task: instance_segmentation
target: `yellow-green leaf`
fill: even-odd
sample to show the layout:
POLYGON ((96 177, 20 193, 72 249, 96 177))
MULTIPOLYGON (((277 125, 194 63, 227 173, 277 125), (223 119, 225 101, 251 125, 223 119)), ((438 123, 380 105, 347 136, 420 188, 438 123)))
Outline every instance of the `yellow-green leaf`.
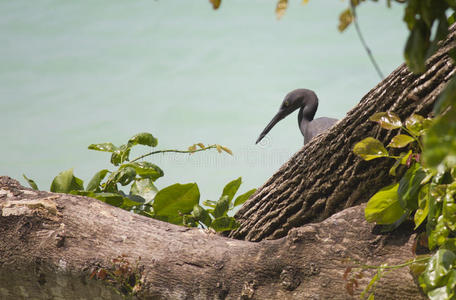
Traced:
POLYGON ((365 211, 365 217, 368 222, 375 222, 378 224, 391 224, 395 222, 403 215, 405 211, 399 204, 397 191, 399 184, 394 184, 383 188, 370 198, 366 206, 365 211))
POLYGON ((205 149, 205 147, 203 143, 197 143, 199 144, 195 144, 198 145, 201 149, 205 149))
POLYGON ((386 129, 389 130, 400 128, 402 125, 402 123, 399 117, 395 114, 391 112, 378 112, 380 113, 376 113, 369 118, 370 120, 378 123, 381 127, 386 129))
POLYGON ((354 147, 353 151, 354 153, 362 158, 367 161, 370 160, 381 157, 388 157, 388 152, 380 141, 374 138, 370 137, 368 137, 357 143, 354 147))
POLYGON ((414 141, 414 140, 411 136, 403 134, 399 134, 399 135, 394 136, 391 141, 388 145, 387 147, 396 148, 401 148, 406 146, 410 143, 414 141))
POLYGON ((188 147, 188 151, 193 152, 196 150, 196 145, 193 145, 188 147))
POLYGON ((424 132, 424 124, 426 119, 420 115, 414 114, 410 116, 410 117, 406 119, 405 124, 406 127, 413 135, 418 136, 422 135, 424 132))
POLYGON ((288 5, 288 0, 278 0, 275 12, 276 12, 277 19, 279 19, 284 15, 288 5))

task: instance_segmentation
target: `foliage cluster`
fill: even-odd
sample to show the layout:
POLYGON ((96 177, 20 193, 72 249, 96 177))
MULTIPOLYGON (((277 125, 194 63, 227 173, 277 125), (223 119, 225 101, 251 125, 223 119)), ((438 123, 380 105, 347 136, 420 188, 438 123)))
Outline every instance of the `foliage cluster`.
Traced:
MULTIPOLYGON (((392 158, 396 160, 390 171, 390 175, 396 176, 400 167, 404 166, 406 170, 398 180, 389 186, 383 188, 370 198, 365 210, 365 216, 368 221, 387 226, 386 230, 392 230, 405 220, 413 217, 415 228, 425 227, 425 234, 427 238, 424 243, 433 253, 424 259, 418 256, 419 263, 415 260, 410 261, 411 270, 419 279, 420 286, 430 299, 456 299, 456 138, 456 88, 452 84, 441 96, 435 110, 440 115, 433 120, 414 114, 403 123, 395 113, 388 112, 376 113, 369 119, 376 122, 383 128, 389 130, 401 129, 404 133, 399 133, 393 137, 387 148, 401 148, 408 147, 408 151, 402 152, 398 155, 392 155, 379 140, 369 137, 356 144, 353 151, 365 160, 369 160, 383 157, 392 158)), ((378 271, 384 270, 386 266, 381 266, 378 271)), ((380 275, 373 279, 378 280, 380 275)))
MULTIPOLYGON (((201 207, 199 187, 196 183, 181 184, 177 183, 159 190, 154 183, 157 179, 163 176, 164 172, 159 166, 147 161, 139 161, 145 157, 155 154, 172 152, 190 154, 215 148, 219 153, 223 151, 232 155, 231 150, 218 144, 207 146, 201 143, 190 146, 187 150, 159 150, 151 152, 130 160, 130 151, 134 146, 139 145, 154 147, 158 146, 158 141, 151 133, 139 133, 130 138, 127 143, 119 146, 109 143, 91 144, 88 149, 111 153, 110 163, 118 168, 112 172, 107 169, 97 171, 85 188, 83 180, 75 176, 72 169, 64 171, 57 175, 52 182, 50 189, 51 192, 72 194, 92 197, 114 206, 146 216, 179 225, 195 227, 199 225, 203 227, 211 228, 218 232, 231 230, 237 228, 238 224, 232 216, 228 216, 229 211, 242 204, 254 193, 255 189, 250 190, 234 199, 234 198, 242 182, 241 177, 228 183, 224 188, 218 201, 207 200, 202 203, 209 208, 201 207), (121 190, 121 186, 130 188, 128 194, 121 190)), ((24 175, 31 187, 38 190, 35 182, 24 175)))

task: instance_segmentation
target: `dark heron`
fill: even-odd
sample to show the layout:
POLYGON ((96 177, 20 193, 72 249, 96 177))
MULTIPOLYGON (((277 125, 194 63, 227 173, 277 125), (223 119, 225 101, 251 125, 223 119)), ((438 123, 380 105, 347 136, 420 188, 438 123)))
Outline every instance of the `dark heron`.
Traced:
POLYGON ((260 135, 256 142, 259 143, 270 130, 281 120, 299 108, 300 108, 298 116, 298 124, 302 134, 304 137, 304 144, 308 143, 313 137, 325 131, 336 123, 338 119, 323 117, 314 119, 315 114, 318 107, 318 99, 316 95, 313 91, 306 89, 296 89, 287 94, 283 101, 278 113, 273 118, 260 135))

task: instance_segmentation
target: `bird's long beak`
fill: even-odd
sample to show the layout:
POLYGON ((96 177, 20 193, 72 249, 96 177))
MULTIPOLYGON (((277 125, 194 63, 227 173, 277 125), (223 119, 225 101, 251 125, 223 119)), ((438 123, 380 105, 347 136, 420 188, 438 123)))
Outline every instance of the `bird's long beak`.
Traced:
POLYGON ((293 111, 289 111, 282 109, 273 117, 273 118, 265 128, 258 138, 256 142, 257 145, 275 125, 281 120, 291 113, 293 111))

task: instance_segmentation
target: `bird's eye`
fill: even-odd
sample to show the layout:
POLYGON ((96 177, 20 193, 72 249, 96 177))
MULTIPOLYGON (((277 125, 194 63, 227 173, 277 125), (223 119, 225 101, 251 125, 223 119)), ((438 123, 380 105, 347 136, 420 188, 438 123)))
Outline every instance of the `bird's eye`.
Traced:
POLYGON ((287 107, 288 105, 288 101, 284 101, 283 104, 284 107, 287 107))

